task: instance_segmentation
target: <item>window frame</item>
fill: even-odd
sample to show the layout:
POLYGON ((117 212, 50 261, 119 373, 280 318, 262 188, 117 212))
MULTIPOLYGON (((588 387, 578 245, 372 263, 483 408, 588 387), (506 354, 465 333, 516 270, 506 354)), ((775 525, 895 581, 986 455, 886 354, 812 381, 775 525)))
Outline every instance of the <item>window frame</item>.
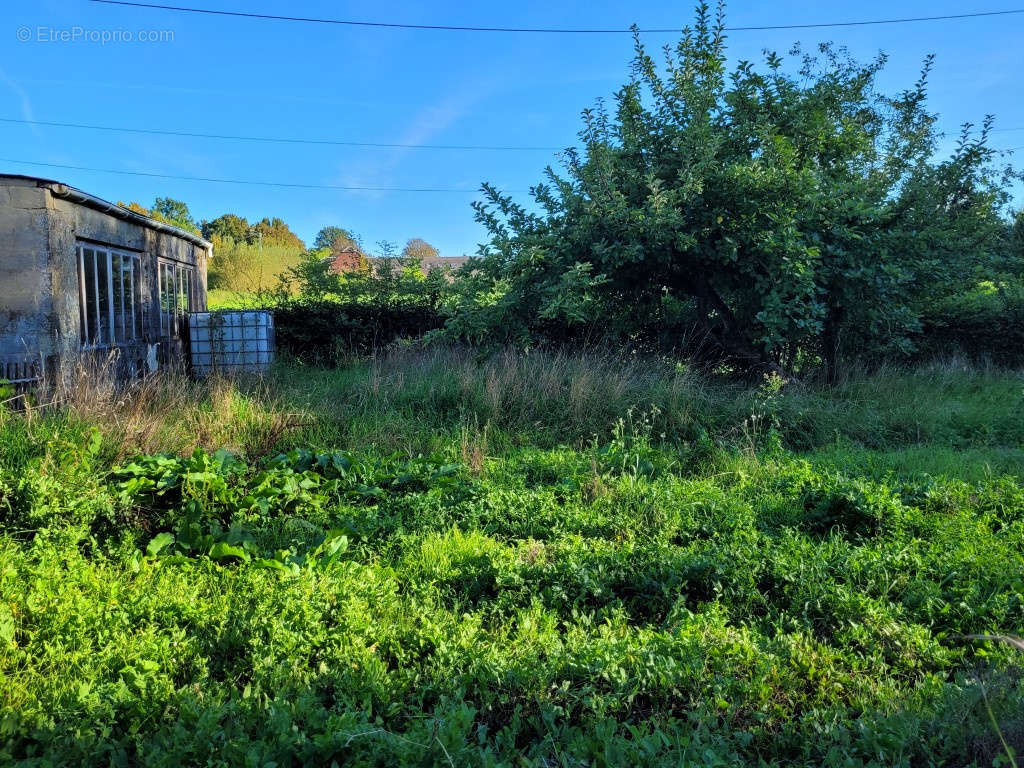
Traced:
POLYGON ((185 263, 171 260, 157 259, 157 280, 160 336, 166 338, 183 335, 188 313, 194 311, 196 270, 195 266, 185 263))
POLYGON ((104 349, 136 343, 142 340, 144 333, 144 316, 142 254, 138 252, 79 240, 75 248, 78 274, 80 334, 80 349, 104 349), (129 297, 125 294, 124 263, 128 264, 129 297), (91 259, 91 274, 87 274, 86 259, 91 259), (115 257, 117 262, 116 291, 114 270, 115 257))

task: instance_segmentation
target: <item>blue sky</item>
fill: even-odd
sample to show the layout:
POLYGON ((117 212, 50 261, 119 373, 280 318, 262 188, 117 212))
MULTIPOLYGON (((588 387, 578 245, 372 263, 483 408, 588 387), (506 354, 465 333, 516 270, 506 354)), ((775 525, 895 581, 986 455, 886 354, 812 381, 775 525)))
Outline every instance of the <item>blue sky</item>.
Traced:
MULTIPOLYGON (((580 111, 601 96, 609 97, 627 78, 632 41, 628 35, 518 35, 360 28, 207 16, 101 5, 80 0, 37 0, 6 8, 0 32, 0 117, 211 133, 380 142, 562 147, 574 142, 580 111), (154 30, 172 38, 157 42, 98 42, 101 30, 154 30), (92 39, 59 40, 79 26, 92 39)), ((482 180, 523 193, 557 157, 550 151, 427 150, 291 145, 126 134, 0 123, 0 157, 54 164, 191 176, 349 186, 456 188, 467 192, 417 193, 290 189, 149 178, 0 162, 0 171, 53 177, 108 199, 151 203, 156 195, 184 199, 198 219, 233 212, 251 219, 280 215, 308 243, 323 225, 343 225, 361 234, 366 244, 423 237, 451 256, 474 252, 483 235, 469 207, 482 180)), ((891 58, 881 82, 894 91, 913 84, 925 54, 937 54, 929 104, 947 131, 995 113, 998 131, 993 145, 1024 148, 1024 16, 1020 15, 885 26, 731 33, 728 48, 732 59, 757 59, 764 48, 785 52, 798 40, 808 46, 827 39, 845 45, 861 60, 885 50, 891 58)), ((276 14, 451 25, 579 27, 682 27, 693 18, 689 3, 621 2, 420 3, 383 1, 371 4, 312 0, 182 0, 172 4, 276 14)), ((934 15, 1013 8, 1013 0, 915 0, 847 2, 733 2, 726 11, 729 25, 786 24, 934 15)), ((644 38, 654 47, 673 40, 674 35, 652 34, 644 38)))

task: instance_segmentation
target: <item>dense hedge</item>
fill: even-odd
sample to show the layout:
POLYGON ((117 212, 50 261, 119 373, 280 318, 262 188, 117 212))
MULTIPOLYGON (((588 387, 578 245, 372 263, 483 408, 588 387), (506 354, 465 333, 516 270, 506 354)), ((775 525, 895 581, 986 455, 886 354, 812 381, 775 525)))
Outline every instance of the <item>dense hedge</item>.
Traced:
MULTIPOLYGON (((402 338, 419 338, 430 331, 443 328, 448 317, 445 311, 425 301, 409 300, 390 302, 366 300, 299 299, 285 301, 273 308, 279 351, 310 363, 333 364, 354 355, 364 355, 402 338)), ((1011 367, 1024 366, 1024 281, 1014 275, 995 281, 983 281, 970 291, 937 302, 923 309, 914 357, 919 361, 956 356, 1011 367)), ((681 356, 704 364, 724 362, 719 349, 698 331, 689 303, 664 309, 628 332, 611 324, 599 327, 594 324, 573 325, 550 319, 540 325, 534 342, 554 347, 597 346, 611 344, 636 350, 681 356)))
POLYGON ((339 302, 327 300, 295 300, 278 305, 274 310, 277 346, 279 351, 308 362, 333 363, 353 354, 366 354, 399 338, 416 337, 444 325, 444 317, 439 311, 424 303, 383 304, 367 302, 339 302))
POLYGON ((1016 367, 1024 365, 1024 282, 1018 278, 995 282, 984 282, 975 290, 940 303, 928 309, 923 318, 922 339, 918 346, 921 357, 928 358, 962 355, 974 361, 1016 367))

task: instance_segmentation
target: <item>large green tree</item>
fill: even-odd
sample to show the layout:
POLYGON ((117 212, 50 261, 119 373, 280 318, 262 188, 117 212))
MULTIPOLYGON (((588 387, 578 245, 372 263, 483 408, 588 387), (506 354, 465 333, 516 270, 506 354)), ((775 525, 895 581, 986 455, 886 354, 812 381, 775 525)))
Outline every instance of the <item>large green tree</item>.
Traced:
POLYGON ((337 226, 326 226, 319 231, 313 243, 313 250, 320 250, 324 249, 339 250, 346 248, 354 248, 362 252, 361 238, 350 230, 337 226))
POLYGON ((419 263, 426 259, 433 259, 439 256, 439 250, 428 242, 421 238, 413 238, 408 240, 402 251, 402 258, 419 263))
POLYGON ((265 218, 251 226, 249 238, 251 242, 264 245, 293 247, 304 250, 305 244, 290 228, 283 220, 277 217, 265 218))
POLYGON ((226 213, 210 221, 202 221, 201 230, 204 237, 208 239, 214 238, 229 239, 235 243, 247 243, 250 235, 250 225, 246 219, 234 214, 226 213))
POLYGON ((1024 268, 1024 210, 1020 210, 1015 217, 1010 232, 1010 237, 1009 250, 1011 258, 1020 266, 1024 268))
POLYGON ((1004 235, 1005 176, 987 142, 990 119, 976 131, 967 126, 951 157, 933 160, 938 138, 934 116, 924 108, 930 58, 918 83, 902 93, 887 96, 877 87, 885 56, 861 65, 827 44, 813 56, 793 51, 799 66, 788 68, 781 57, 769 52, 760 68, 745 60, 727 72, 723 14, 700 4, 694 24, 658 65, 637 37, 632 80, 616 94, 614 110, 600 104, 584 113, 581 150, 567 149, 564 174, 548 169, 546 182, 534 188, 536 210, 529 210, 487 184, 476 214, 491 234, 451 330, 469 334, 488 322, 492 333, 534 334, 547 322, 595 326, 627 335, 640 325, 658 322, 668 305, 687 307, 699 337, 721 358, 746 369, 790 371, 810 360, 824 360, 831 370, 842 355, 911 349, 922 297, 944 289, 968 266, 987 259, 1004 235))
POLYGON ((197 223, 191 214, 188 206, 185 202, 171 198, 156 197, 150 212, 152 217, 186 230, 198 233, 200 231, 197 223))
POLYGON ((172 198, 163 198, 157 197, 151 208, 146 208, 136 201, 126 203, 119 200, 118 205, 129 210, 201 235, 201 231, 197 223, 193 218, 186 203, 172 198))

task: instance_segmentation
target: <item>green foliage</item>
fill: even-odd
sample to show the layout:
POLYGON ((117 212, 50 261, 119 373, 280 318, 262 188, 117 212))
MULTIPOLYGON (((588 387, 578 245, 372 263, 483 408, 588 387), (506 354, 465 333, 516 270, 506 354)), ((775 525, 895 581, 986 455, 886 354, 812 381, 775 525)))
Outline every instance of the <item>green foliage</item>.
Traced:
POLYGON ((1012 367, 1021 364, 1024 347, 1024 275, 1002 274, 991 280, 984 280, 965 291, 932 301, 923 309, 922 355, 942 355, 959 354, 974 361, 988 361, 1012 367))
POLYGON ((1024 265, 1024 209, 1016 213, 1011 231, 1010 244, 1009 248, 1011 260, 1018 265, 1024 265))
POLYGON ((435 488, 449 491, 461 488, 457 466, 445 463, 440 456, 371 463, 342 452, 316 454, 296 449, 272 459, 260 471, 253 471, 236 457, 222 450, 210 455, 198 448, 189 458, 166 455, 147 456, 111 471, 115 491, 122 505, 145 508, 150 527, 171 529, 157 534, 145 548, 148 555, 190 556, 206 556, 215 561, 237 561, 294 574, 301 568, 333 563, 349 544, 345 530, 333 529, 316 535, 316 531, 332 519, 331 511, 343 504, 375 504, 381 497, 435 488), (281 521, 287 519, 293 534, 283 548, 281 521), (297 521, 306 525, 295 529, 297 521))
POLYGON ((209 240, 217 238, 239 242, 245 242, 249 239, 250 229, 248 221, 244 218, 228 212, 210 221, 204 221, 201 225, 201 230, 204 237, 209 240))
POLYGON ((294 234, 283 220, 277 217, 269 218, 265 217, 252 225, 243 217, 228 213, 209 221, 201 222, 202 235, 216 244, 221 241, 231 244, 246 244, 264 247, 284 247, 302 251, 305 247, 303 241, 294 234))
POLYGON ((202 234, 214 244, 214 257, 208 265, 208 286, 210 290, 232 291, 236 293, 260 295, 278 289, 281 280, 288 270, 298 264, 305 249, 304 244, 280 218, 265 218, 252 225, 243 217, 229 213, 201 223, 202 234))
POLYGON ((500 341, 599 334, 632 341, 669 322, 680 305, 687 323, 669 348, 748 369, 794 371, 824 361, 834 378, 841 358, 884 358, 911 353, 920 322, 919 300, 948 294, 964 273, 1002 253, 1006 224, 1002 215, 1012 171, 996 168, 997 153, 988 146, 991 118, 976 131, 968 124, 950 158, 935 161, 936 118, 924 109, 930 58, 917 84, 902 93, 887 96, 878 88, 885 57, 861 65, 827 44, 813 57, 794 49, 799 65, 791 72, 777 54, 769 52, 760 68, 744 60, 728 73, 723 16, 700 4, 695 24, 657 65, 637 37, 632 80, 617 93, 612 111, 600 104, 583 113, 582 151, 567 150, 564 177, 551 170, 533 192, 540 213, 532 213, 488 184, 476 217, 491 233, 475 268, 481 273, 463 292, 449 333, 472 340, 486 335, 500 341))
POLYGON ((172 225, 197 234, 201 234, 199 226, 190 213, 187 203, 171 198, 165 198, 157 197, 151 208, 146 208, 137 202, 133 201, 129 203, 119 202, 120 206, 140 214, 172 225))
MULTIPOLYGON (((280 368, 269 383, 276 406, 310 421, 301 431, 240 439, 235 449, 115 458, 129 434, 104 432, 60 409, 28 418, 0 415, 0 763, 32 765, 666 765, 991 765, 1024 746, 1024 669, 1015 647, 976 636, 1024 636, 1024 394, 1017 374, 935 368, 852 379, 831 389, 770 380, 751 388, 696 377, 652 362, 507 354, 491 360, 437 350, 331 370, 280 368)), ((210 399, 192 406, 210 421, 227 414, 210 399)))
POLYGON ((156 197, 149 215, 157 219, 181 228, 198 234, 200 231, 197 223, 192 216, 186 203, 177 199, 156 197))
POLYGON ((328 226, 321 229, 316 236, 312 248, 317 251, 326 249, 337 250, 348 247, 361 248, 361 238, 350 230, 336 226, 328 226))
POLYGON ((263 245, 224 238, 214 235, 214 255, 208 266, 208 287, 213 290, 225 290, 247 293, 271 292, 278 289, 284 277, 302 261, 304 250, 291 245, 263 245))
POLYGON ((361 301, 309 300, 297 298, 278 303, 274 309, 276 345, 280 351, 300 360, 322 364, 333 364, 370 353, 398 339, 417 337, 426 331, 442 328, 445 317, 425 303, 416 304, 408 303, 389 305, 373 301, 361 301))
POLYGON ((251 226, 249 240, 263 246, 283 246, 300 250, 305 248, 303 241, 291 231, 288 225, 281 219, 277 217, 269 218, 265 217, 251 226))

